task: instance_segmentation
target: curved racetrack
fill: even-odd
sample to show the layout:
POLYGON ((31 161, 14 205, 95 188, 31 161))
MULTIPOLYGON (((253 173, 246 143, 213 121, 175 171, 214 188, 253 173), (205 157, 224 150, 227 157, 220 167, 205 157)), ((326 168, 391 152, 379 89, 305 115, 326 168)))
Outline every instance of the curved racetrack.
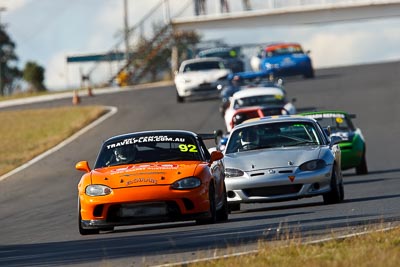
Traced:
MULTIPOLYGON (((64 147, 29 167, 0 182, 0 266, 146 266, 199 258, 217 253, 224 253, 224 247, 230 252, 237 252, 256 248, 259 238, 269 242, 276 239, 278 234, 293 231, 298 235, 317 238, 325 234, 342 231, 355 232, 359 226, 368 227, 373 223, 396 224, 400 221, 400 166, 399 159, 400 143, 398 139, 400 132, 400 62, 387 63, 317 70, 315 79, 305 80, 298 78, 286 80, 286 88, 291 99, 295 96, 297 109, 343 109, 358 116, 354 123, 361 128, 367 141, 367 158, 370 174, 356 177, 353 170, 345 171, 345 202, 334 205, 322 205, 322 197, 270 204, 243 205, 243 211, 231 214, 228 222, 214 225, 196 225, 192 222, 137 226, 118 228, 113 232, 92 236, 80 236, 77 227, 77 184, 81 173, 74 169, 75 162, 88 159, 92 166, 102 140, 114 135, 134 131, 156 129, 185 129, 204 133, 223 128, 223 121, 218 112, 218 100, 197 101, 176 104, 174 86, 168 86, 138 90, 121 89, 119 93, 83 97, 81 105, 99 104, 118 107, 118 113, 64 147)), ((14 108, 30 108, 48 106, 71 105, 71 98, 38 104, 32 104, 14 108)))

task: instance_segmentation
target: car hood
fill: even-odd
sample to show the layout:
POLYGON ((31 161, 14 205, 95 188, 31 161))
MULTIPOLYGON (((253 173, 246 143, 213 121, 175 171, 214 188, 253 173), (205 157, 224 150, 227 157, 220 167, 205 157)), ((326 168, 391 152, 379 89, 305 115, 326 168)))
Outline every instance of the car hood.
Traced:
POLYGON ((257 150, 253 150, 228 154, 225 155, 224 160, 226 168, 236 168, 245 171, 252 171, 271 168, 277 168, 294 167, 299 166, 305 162, 312 160, 318 159, 321 151, 320 146, 304 146, 300 147, 273 148, 257 150))
POLYGON ((176 76, 175 80, 183 79, 185 80, 189 80, 193 82, 200 83, 204 83, 208 82, 209 83, 217 81, 220 78, 225 76, 229 74, 230 71, 225 69, 213 69, 215 70, 194 71, 190 72, 180 73, 176 76))
POLYGON ((92 180, 92 184, 99 184, 106 185, 112 188, 133 187, 140 186, 163 185, 169 185, 178 180, 187 177, 194 176, 196 169, 201 163, 198 161, 186 161, 188 162, 147 163, 110 167, 92 170, 91 176, 92 180))

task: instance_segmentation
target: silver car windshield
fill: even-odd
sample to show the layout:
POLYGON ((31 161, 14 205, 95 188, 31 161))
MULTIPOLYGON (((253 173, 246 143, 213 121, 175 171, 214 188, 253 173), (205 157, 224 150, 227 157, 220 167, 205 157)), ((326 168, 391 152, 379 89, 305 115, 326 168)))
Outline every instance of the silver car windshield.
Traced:
POLYGON ((298 122, 295 121, 291 122, 267 123, 236 129, 238 130, 233 131, 230 137, 226 151, 226 154, 244 151, 270 148, 285 147, 297 146, 318 145, 322 144, 321 135, 313 123, 305 122, 298 122))

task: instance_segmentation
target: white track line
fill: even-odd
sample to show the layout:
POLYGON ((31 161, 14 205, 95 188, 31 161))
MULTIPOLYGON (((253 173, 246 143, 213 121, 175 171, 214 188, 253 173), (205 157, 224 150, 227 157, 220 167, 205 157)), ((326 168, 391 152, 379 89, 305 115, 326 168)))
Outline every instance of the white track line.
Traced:
POLYGON ((107 119, 115 114, 118 110, 116 107, 108 106, 104 107, 109 110, 106 114, 102 116, 98 119, 93 122, 80 130, 71 136, 54 147, 39 155, 28 162, 5 174, 1 176, 0 177, 0 181, 1 181, 28 167, 56 151, 68 144, 78 137, 101 123, 107 119))

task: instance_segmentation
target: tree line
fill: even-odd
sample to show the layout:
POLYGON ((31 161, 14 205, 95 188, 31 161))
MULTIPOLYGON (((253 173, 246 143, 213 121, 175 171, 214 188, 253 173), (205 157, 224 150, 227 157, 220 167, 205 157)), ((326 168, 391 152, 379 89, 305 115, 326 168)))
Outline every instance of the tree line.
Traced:
POLYGON ((28 85, 27 90, 31 92, 45 91, 47 90, 44 85, 45 69, 34 61, 27 61, 22 71, 17 67, 18 57, 15 52, 16 45, 9 35, 6 31, 4 26, 0 25, 0 96, 11 95, 22 90, 22 85, 24 80, 28 85))

